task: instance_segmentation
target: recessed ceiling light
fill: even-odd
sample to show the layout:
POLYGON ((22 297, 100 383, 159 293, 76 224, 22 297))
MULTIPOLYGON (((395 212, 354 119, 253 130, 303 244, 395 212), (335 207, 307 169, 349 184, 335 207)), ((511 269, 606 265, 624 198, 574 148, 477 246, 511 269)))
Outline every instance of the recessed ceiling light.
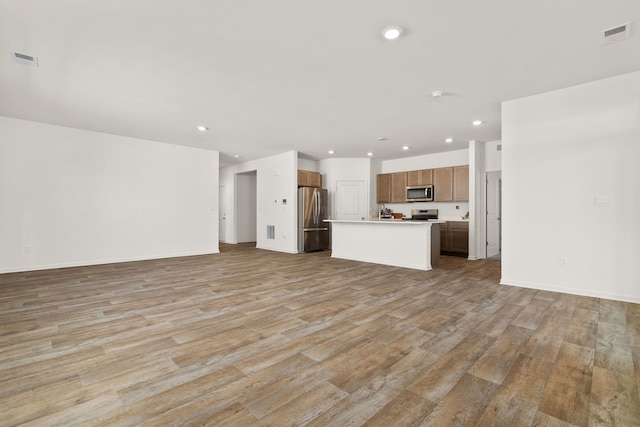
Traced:
POLYGON ((369 152, 368 151, 367 156, 372 156, 375 154, 373 152, 369 152))
POLYGON ((482 120, 475 120, 471 123, 475 126, 478 126, 482 124, 483 123, 482 120))
POLYGON ((197 125, 197 130, 204 132, 205 131, 209 129, 207 127, 203 125, 199 125, 198 127, 197 125))
POLYGON ((380 137, 376 138, 378 141, 385 141, 388 139, 385 137, 380 137))
POLYGON ((432 97, 442 97, 443 95, 443 91, 441 90, 436 90, 431 93, 432 97))
POLYGON ((405 150, 409 150, 410 148, 410 147, 406 145, 401 147, 403 148, 401 149, 405 150))
POLYGON ((398 38, 399 38, 402 33, 403 29, 401 27, 397 26, 390 26, 383 29, 382 32, 383 37, 388 40, 394 40, 398 38))
POLYGON ((333 150, 329 150, 328 152, 329 154, 333 154, 336 152, 333 150))
POLYGON ((453 138, 449 138, 451 137, 445 139, 446 144, 447 143, 449 143, 453 142, 453 138))
POLYGON ((234 157, 235 158, 239 158, 242 157, 238 154, 235 154, 234 157))

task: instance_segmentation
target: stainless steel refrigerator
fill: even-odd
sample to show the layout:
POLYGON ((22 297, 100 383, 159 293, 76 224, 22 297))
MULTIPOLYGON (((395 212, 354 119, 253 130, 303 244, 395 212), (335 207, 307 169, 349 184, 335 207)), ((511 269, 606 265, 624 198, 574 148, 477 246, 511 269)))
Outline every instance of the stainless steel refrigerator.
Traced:
POLYGON ((300 187, 298 190, 298 252, 308 252, 321 250, 329 248, 329 223, 323 222, 323 220, 328 219, 328 209, 327 205, 328 197, 328 193, 326 189, 306 187, 300 187))

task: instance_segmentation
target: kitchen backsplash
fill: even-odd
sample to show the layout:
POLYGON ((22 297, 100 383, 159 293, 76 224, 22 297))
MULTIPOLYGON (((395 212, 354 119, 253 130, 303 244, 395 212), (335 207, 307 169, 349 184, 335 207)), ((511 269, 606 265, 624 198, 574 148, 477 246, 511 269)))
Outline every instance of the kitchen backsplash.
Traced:
POLYGON ((407 217, 411 217, 411 209, 438 209, 439 219, 452 220, 461 220, 464 215, 469 211, 469 202, 416 202, 414 203, 389 203, 385 204, 385 207, 390 208, 395 213, 402 213, 407 217))

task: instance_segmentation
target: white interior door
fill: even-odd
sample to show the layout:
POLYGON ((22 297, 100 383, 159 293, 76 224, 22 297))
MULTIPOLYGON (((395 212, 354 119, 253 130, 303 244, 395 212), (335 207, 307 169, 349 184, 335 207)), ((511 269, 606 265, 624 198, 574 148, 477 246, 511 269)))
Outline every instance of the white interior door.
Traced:
POLYGON ((368 209, 367 188, 366 181, 337 181, 336 186, 336 215, 335 219, 348 220, 362 220, 368 218, 368 209))
POLYGON ((501 249, 501 171, 495 171, 486 173, 486 204, 487 208, 486 225, 487 234, 486 257, 491 257, 499 254, 501 249))
POLYGON ((218 209, 219 229, 219 241, 226 242, 226 214, 227 216, 226 207, 226 186, 219 186, 219 205, 218 209))

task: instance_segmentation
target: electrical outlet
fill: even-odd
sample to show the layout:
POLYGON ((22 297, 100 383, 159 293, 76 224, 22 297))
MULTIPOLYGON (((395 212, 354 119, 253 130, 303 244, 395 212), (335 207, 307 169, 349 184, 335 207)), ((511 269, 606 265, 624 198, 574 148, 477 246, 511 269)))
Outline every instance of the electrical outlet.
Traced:
POLYGON ((26 244, 24 249, 25 253, 26 254, 30 254, 32 250, 32 246, 30 244, 26 244))
POLYGON ((568 259, 565 257, 560 257, 560 267, 565 268, 569 267, 568 266, 568 259))

